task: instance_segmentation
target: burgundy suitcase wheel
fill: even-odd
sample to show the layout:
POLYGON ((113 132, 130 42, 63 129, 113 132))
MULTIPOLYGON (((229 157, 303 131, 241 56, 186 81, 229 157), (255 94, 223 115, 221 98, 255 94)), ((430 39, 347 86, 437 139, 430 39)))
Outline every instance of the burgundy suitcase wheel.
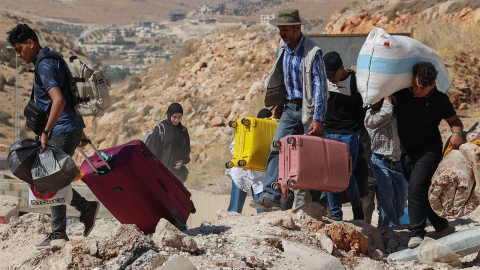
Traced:
POLYGON ((246 126, 250 126, 250 120, 249 120, 245 118, 244 117, 241 121, 242 124, 246 126))
POLYGON ((287 186, 292 187, 295 185, 295 180, 289 179, 286 181, 287 186))
POLYGON ((246 161, 244 160, 239 160, 238 162, 238 166, 242 167, 245 166, 246 166, 246 161))
POLYGON ((237 123, 236 121, 230 121, 228 125, 233 128, 236 128, 238 124, 237 123))
POLYGON ((290 144, 295 144, 296 142, 296 138, 294 137, 288 137, 287 139, 287 143, 290 144))

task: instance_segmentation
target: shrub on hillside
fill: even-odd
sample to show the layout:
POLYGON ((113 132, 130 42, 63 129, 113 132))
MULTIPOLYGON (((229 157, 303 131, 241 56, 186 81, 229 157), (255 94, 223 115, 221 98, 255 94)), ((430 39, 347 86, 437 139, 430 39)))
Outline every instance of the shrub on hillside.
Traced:
POLYGON ((12 115, 6 112, 2 111, 0 111, 0 123, 6 125, 11 126, 10 122, 9 124, 9 119, 12 118, 12 115))
POLYGON ((461 2, 455 2, 451 4, 450 5, 447 10, 447 13, 452 13, 460 11, 465 8, 469 8, 476 9, 480 8, 480 1, 476 0, 465 0, 461 2))
POLYGON ((440 3, 448 1, 449 0, 424 0, 420 1, 416 0, 407 0, 403 1, 400 1, 391 9, 384 13, 388 20, 394 20, 397 16, 397 14, 417 14, 423 11, 440 3))

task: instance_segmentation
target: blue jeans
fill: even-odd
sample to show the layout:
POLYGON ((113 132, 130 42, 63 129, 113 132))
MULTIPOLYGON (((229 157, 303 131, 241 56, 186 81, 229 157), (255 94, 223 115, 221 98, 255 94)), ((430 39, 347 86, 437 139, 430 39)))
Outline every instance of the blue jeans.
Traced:
MULTIPOLYGON (((229 205, 227 209, 228 212, 233 212, 242 213, 243 207, 246 199, 247 193, 238 188, 232 180, 232 187, 231 192, 230 201, 229 205)), ((260 194, 253 194, 253 189, 252 191, 253 199, 256 200, 260 198, 260 194)), ((265 211, 257 208, 257 213, 261 213, 265 211)))
POLYGON ((400 224, 400 220, 404 213, 404 209, 406 205, 407 187, 407 183, 403 175, 403 171, 401 165, 395 166, 385 162, 380 157, 373 153, 371 160, 372 164, 372 170, 378 187, 379 201, 378 201, 381 211, 382 222, 378 226, 395 226, 400 224))
MULTIPOLYGON (((278 149, 271 144, 271 152, 268 158, 267 157, 266 168, 264 178, 264 190, 261 194, 260 199, 263 195, 270 200, 274 200, 278 201, 281 197, 281 190, 279 189, 277 190, 273 189, 272 184, 277 182, 278 178, 279 166, 279 153, 278 149)), ((301 105, 290 103, 286 103, 284 111, 280 119, 276 130, 274 136, 273 141, 276 141, 288 135, 292 134, 294 130, 297 125, 298 121, 301 121, 301 117, 302 109, 301 105)), ((304 132, 308 134, 308 126, 304 125, 304 132)))
MULTIPOLYGON (((59 134, 54 134, 49 142, 50 145, 54 146, 68 154, 72 156, 80 142, 82 135, 82 130, 77 130, 72 132, 59 134)), ((51 206, 52 232, 58 234, 62 235, 66 235, 66 205, 59 205, 57 206, 51 206)), ((81 213, 87 212, 89 205, 88 201, 83 197, 75 190, 73 188, 73 195, 72 199, 71 204, 75 209, 81 213)))
MULTIPOLYGON (((353 173, 356 167, 356 159, 357 161, 359 142, 358 137, 358 133, 342 134, 334 134, 324 131, 325 138, 333 139, 344 142, 348 145, 351 157, 352 157, 352 173, 349 180, 349 184, 346 190, 347 195, 351 202, 353 208, 360 206, 360 197, 358 188, 355 177, 353 173)), ((343 220, 342 203, 342 197, 340 192, 336 193, 332 192, 328 192, 328 200, 333 220, 343 220)))

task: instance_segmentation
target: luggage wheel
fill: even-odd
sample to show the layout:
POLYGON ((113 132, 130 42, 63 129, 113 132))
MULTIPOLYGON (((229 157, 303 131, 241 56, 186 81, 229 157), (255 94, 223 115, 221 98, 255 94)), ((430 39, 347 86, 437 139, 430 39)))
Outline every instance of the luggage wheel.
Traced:
POLYGON ((230 161, 225 163, 225 167, 228 169, 233 167, 234 166, 233 162, 230 161))
POLYGON ((290 144, 295 144, 296 142, 296 138, 294 137, 288 137, 287 139, 287 143, 290 144))
POLYGON ((246 166, 246 161, 244 160, 239 160, 238 162, 238 166, 242 166, 240 167, 246 166))
POLYGON ((191 204, 191 209, 190 213, 194 214, 195 212, 196 214, 196 209, 194 205, 193 201, 191 201, 192 205, 191 204))
POLYGON ((274 183, 273 184, 272 182, 271 187, 276 190, 280 189, 281 185, 280 183, 276 182, 274 183))
POLYGON ((241 125, 242 124, 246 126, 250 126, 250 120, 249 120, 245 118, 244 117, 241 121, 241 125))
POLYGON ((277 141, 273 141, 272 144, 272 146, 277 148, 281 148, 281 143, 278 139, 277 141))
POLYGON ((175 219, 172 221, 171 220, 171 224, 175 226, 178 230, 182 231, 187 230, 187 226, 186 225, 181 223, 177 218, 173 218, 175 219))
POLYGON ((295 185, 295 180, 289 179, 286 181, 287 186, 292 187, 295 185))
POLYGON ((233 128, 236 128, 238 124, 237 123, 236 121, 230 121, 228 125, 233 128))

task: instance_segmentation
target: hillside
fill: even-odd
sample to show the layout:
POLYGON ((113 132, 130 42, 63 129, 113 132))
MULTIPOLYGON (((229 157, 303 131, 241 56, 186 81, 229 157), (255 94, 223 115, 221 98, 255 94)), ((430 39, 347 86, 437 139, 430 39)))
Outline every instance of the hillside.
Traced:
POLYGON ((260 1, 238 0, 201 0, 197 1, 187 0, 182 1, 174 0, 164 0, 160 1, 150 0, 119 0, 115 1, 105 0, 85 0, 80 3, 76 0, 1 0, 0 9, 35 20, 55 20, 85 26, 98 26, 104 24, 115 24, 119 26, 129 25, 134 21, 167 21, 169 13, 178 11, 187 13, 205 5, 209 6, 223 4, 227 10, 224 14, 208 14, 203 17, 215 17, 220 22, 236 22, 245 21, 258 23, 262 14, 276 14, 280 7, 294 7, 305 11, 303 15, 305 19, 310 20, 322 19, 324 23, 317 31, 323 31, 329 17, 335 10, 340 9, 347 4, 349 0, 332 1, 328 0, 264 0, 260 1), (51 13, 51 10, 59 10, 62 12, 51 13), (237 13, 241 16, 233 16, 237 13))

